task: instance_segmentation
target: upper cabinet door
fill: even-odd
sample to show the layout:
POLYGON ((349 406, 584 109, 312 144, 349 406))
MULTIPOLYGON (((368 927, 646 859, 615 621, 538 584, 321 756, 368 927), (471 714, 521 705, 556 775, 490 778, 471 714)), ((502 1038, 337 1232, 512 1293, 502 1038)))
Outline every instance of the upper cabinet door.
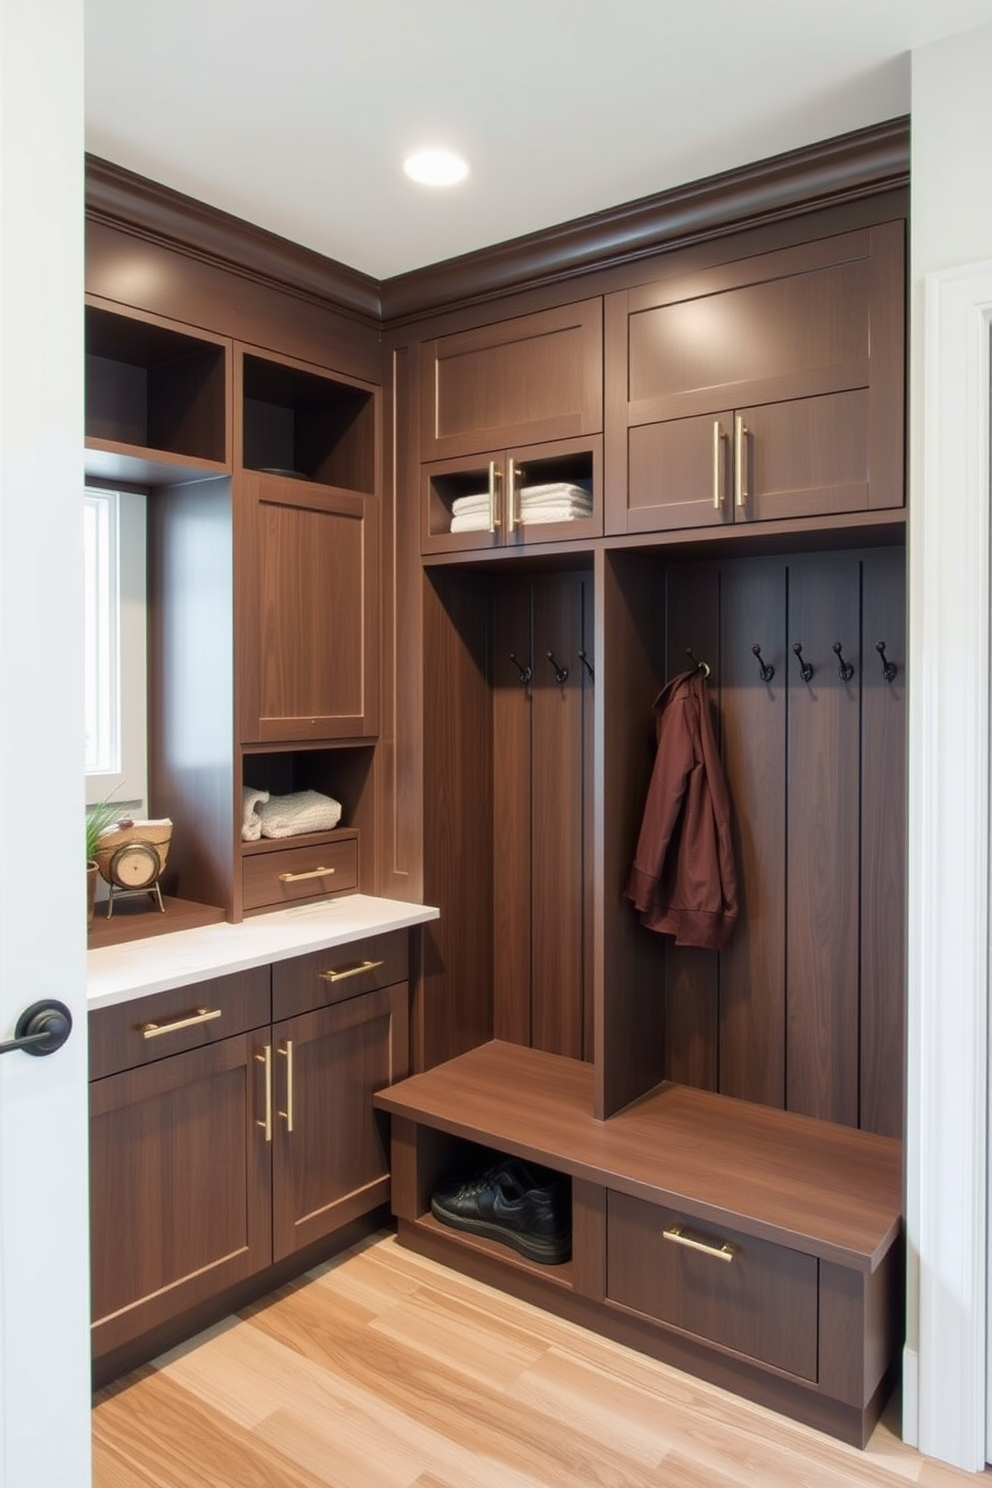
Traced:
POLYGON ((607 413, 607 531, 630 532, 895 508, 903 503, 904 291, 904 224, 894 222, 679 276, 607 298, 606 353, 611 393, 607 413))
POLYGON ((422 345, 422 460, 433 460, 601 432, 603 411, 602 301, 594 299, 426 341, 422 345))
POLYGON ((378 503, 374 498, 275 476, 245 472, 243 482, 244 544, 237 564, 240 583, 236 609, 245 622, 235 627, 244 742, 321 740, 372 737, 378 730, 379 562, 378 503))

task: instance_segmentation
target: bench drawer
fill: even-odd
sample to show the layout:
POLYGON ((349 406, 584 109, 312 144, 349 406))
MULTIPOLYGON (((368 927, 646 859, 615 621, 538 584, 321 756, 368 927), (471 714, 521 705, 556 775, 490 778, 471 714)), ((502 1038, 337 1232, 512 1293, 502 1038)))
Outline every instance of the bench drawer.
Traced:
POLYGON ((695 1220, 674 1210, 611 1191, 607 1202, 607 1299, 706 1341, 810 1381, 817 1379, 817 1322, 818 1264, 814 1257, 725 1228, 695 1220))

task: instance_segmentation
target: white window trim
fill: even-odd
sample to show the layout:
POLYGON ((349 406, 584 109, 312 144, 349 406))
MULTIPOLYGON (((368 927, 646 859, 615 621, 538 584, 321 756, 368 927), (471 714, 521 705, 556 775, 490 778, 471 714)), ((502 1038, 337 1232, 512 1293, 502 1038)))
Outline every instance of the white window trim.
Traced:
POLYGON ((120 750, 116 770, 86 772, 86 803, 91 806, 113 792, 122 804, 145 811, 147 796, 147 604, 146 581, 146 497, 132 492, 112 492, 116 509, 117 562, 117 602, 114 620, 118 666, 116 709, 120 750))

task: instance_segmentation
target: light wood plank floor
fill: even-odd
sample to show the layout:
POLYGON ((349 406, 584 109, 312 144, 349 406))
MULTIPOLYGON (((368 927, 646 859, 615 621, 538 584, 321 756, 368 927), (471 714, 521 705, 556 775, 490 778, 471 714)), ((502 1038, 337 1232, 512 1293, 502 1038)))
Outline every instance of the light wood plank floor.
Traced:
POLYGON ((400 1249, 390 1235, 375 1237, 97 1395, 93 1409, 94 1488, 423 1488, 838 1488, 853 1485, 948 1488, 977 1480, 923 1458, 898 1440, 896 1411, 889 1410, 863 1454, 400 1249))

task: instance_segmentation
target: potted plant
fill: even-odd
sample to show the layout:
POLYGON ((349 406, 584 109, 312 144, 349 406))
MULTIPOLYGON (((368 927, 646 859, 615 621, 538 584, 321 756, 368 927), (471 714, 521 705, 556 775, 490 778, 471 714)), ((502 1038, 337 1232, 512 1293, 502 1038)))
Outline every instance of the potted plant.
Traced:
POLYGON ((96 850, 98 841, 102 834, 118 819, 119 809, 107 796, 102 801, 87 809, 85 822, 86 842, 87 902, 87 925, 91 924, 94 916, 95 897, 98 868, 96 860, 96 850))

